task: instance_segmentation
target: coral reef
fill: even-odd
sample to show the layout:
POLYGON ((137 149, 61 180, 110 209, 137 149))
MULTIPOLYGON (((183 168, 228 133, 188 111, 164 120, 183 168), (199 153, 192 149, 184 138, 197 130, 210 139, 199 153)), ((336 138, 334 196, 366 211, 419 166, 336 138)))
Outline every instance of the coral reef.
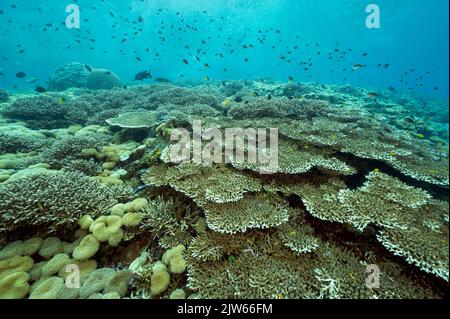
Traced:
MULTIPOLYGON (((131 298, 174 299, 197 298, 325 298, 330 299, 377 298, 442 298, 446 296, 449 278, 448 123, 428 110, 411 111, 423 101, 418 97, 384 91, 376 102, 368 99, 364 89, 342 86, 262 80, 210 82, 199 85, 159 84, 107 90, 71 90, 39 96, 17 95, 4 104, 0 121, 0 229, 3 235, 0 244, 0 298, 107 299, 131 298), (231 145, 221 140, 188 143, 189 148, 210 146, 225 153, 221 163, 198 162, 176 163, 169 157, 173 142, 168 139, 175 128, 184 128, 193 138, 193 120, 201 121, 203 132, 214 127, 225 136, 225 128, 278 128, 277 150, 272 149, 271 137, 258 139, 255 149, 243 143, 244 162, 228 151, 231 145), (278 153, 276 167, 271 171, 262 157, 250 162, 245 160, 253 150, 268 156, 278 153), (70 288, 74 268, 80 272, 79 286, 70 288), (379 271, 379 286, 368 280, 379 271)), ((52 80, 61 87, 82 85, 70 81, 79 66, 73 65, 52 80)), ((443 105, 429 100, 429 105, 436 110, 443 105)))

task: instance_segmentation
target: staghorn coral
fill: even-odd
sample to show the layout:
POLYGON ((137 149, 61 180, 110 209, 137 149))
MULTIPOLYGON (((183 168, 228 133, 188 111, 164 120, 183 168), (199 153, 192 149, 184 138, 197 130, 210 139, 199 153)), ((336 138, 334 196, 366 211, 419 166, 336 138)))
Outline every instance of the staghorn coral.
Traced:
POLYGON ((49 76, 48 83, 48 89, 55 91, 63 91, 70 88, 82 88, 86 87, 86 80, 88 73, 85 64, 74 62, 70 63, 66 63, 61 67, 57 69, 49 76))
POLYGON ((30 285, 28 284, 29 276, 26 272, 20 271, 19 272, 15 272, 5 277, 0 280, 0 299, 21 299, 25 297, 28 293, 30 289, 30 285))
POLYGON ((197 260, 203 262, 212 261, 210 262, 215 262, 225 258, 225 257, 239 253, 248 243, 248 238, 252 238, 241 233, 235 234, 224 234, 208 231, 210 232, 204 232, 193 239, 189 246, 189 254, 197 260))
POLYGON ((47 224, 55 226, 75 223, 82 215, 88 213, 95 217, 104 212, 110 207, 117 203, 118 199, 129 196, 131 190, 123 186, 105 186, 95 179, 76 172, 48 172, 39 174, 33 174, 20 178, 1 187, 0 196, 0 211, 4 212, 1 217, 1 223, 3 227, 9 226, 9 231, 21 225, 28 224, 47 224))
POLYGON ((101 165, 92 159, 87 160, 83 159, 74 159, 76 160, 72 160, 63 166, 63 170, 82 173, 88 176, 94 176, 100 173, 102 169, 101 165))

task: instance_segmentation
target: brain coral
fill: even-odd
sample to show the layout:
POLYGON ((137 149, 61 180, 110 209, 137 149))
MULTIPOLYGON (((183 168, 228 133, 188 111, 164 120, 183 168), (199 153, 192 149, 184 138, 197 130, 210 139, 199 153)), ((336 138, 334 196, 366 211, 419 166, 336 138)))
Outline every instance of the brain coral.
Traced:
POLYGON ((128 196, 132 190, 123 186, 106 186, 95 179, 76 172, 48 172, 37 174, 30 174, 0 187, 0 211, 4 212, 0 218, 0 223, 12 229, 22 224, 47 224, 55 226, 63 224, 77 223, 78 218, 85 214, 96 216, 107 211, 107 209, 116 204, 119 198, 128 196))

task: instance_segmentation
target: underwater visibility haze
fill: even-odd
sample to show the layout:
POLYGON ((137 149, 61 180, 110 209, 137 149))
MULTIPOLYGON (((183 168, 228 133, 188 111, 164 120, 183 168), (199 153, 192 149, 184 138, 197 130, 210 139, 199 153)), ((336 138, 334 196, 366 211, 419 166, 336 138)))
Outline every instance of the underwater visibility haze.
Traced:
POLYGON ((44 0, 40 1, 0 0, 0 299, 440 299, 448 297, 449 261, 449 2, 445 0, 355 0, 44 0))

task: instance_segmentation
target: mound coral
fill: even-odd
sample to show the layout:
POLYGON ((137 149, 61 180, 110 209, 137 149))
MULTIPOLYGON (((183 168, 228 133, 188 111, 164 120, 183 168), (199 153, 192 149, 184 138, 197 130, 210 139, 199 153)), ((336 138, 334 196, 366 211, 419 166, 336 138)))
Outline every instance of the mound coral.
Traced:
POLYGON ((0 260, 0 280, 11 274, 12 274, 16 272, 23 272, 21 271, 28 272, 33 266, 34 262, 32 258, 28 256, 14 256, 6 259, 0 260))
POLYGON ((30 285, 28 284, 29 276, 26 272, 17 271, 1 279, 0 280, 0 299, 21 299, 25 297, 28 293, 30 289, 30 285))
POLYGON ((41 256, 48 259, 56 255, 57 254, 62 253, 64 250, 63 244, 59 238, 55 237, 49 237, 42 241, 41 247, 38 253, 41 256))
POLYGON ((186 269, 186 262, 183 255, 186 249, 183 245, 179 245, 175 247, 166 251, 162 257, 162 259, 163 263, 167 266, 170 273, 179 274, 183 273, 186 269))
POLYGON ((168 287, 170 282, 170 275, 167 271, 167 267, 160 261, 159 261, 154 264, 152 268, 151 285, 151 295, 154 296, 158 295, 165 291, 168 287))
POLYGON ((57 299, 60 292, 64 286, 64 279, 57 277, 48 277, 48 278, 39 283, 36 287, 33 288, 31 293, 28 299, 57 299))
POLYGON ((73 257, 77 260, 86 260, 90 258, 96 254, 100 247, 100 243, 96 237, 92 235, 86 235, 75 249, 73 252, 73 257))
POLYGON ((25 241, 20 240, 10 243, 6 246, 0 250, 0 260, 8 258, 15 256, 30 256, 34 254, 40 250, 43 243, 43 239, 35 237, 37 238, 32 238, 25 241))
POLYGON ((62 253, 54 256, 43 266, 42 271, 42 275, 47 276, 51 276, 59 272, 61 268, 65 267, 70 261, 70 256, 66 254, 62 253))

